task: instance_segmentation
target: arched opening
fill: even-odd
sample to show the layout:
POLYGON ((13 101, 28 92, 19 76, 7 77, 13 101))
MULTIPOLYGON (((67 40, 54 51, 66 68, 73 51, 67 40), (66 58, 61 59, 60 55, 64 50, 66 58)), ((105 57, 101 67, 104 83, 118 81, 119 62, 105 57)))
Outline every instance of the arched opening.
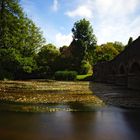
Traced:
POLYGON ((135 74, 140 74, 140 65, 136 62, 135 62, 131 65, 130 69, 130 73, 135 74))
POLYGON ((119 69, 119 74, 125 75, 123 74, 125 74, 125 70, 124 65, 121 65, 119 69))

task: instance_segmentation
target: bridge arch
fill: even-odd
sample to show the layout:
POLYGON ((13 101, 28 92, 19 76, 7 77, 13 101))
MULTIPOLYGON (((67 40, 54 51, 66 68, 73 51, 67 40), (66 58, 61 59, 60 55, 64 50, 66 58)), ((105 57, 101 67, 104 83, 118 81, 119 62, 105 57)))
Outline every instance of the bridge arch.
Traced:
POLYGON ((140 64, 139 63, 135 61, 135 62, 132 63, 129 69, 129 73, 134 74, 140 74, 140 64))

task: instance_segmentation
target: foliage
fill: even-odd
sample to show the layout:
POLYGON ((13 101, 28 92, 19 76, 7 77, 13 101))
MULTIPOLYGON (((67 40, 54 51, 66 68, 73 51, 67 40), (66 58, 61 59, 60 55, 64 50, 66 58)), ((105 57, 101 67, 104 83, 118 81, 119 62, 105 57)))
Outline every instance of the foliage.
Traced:
POLYGON ((22 76, 26 73, 31 73, 36 67, 34 56, 38 49, 39 48, 41 47, 44 42, 44 38, 43 38, 39 28, 33 23, 33 21, 26 17, 23 11, 18 2, 20 1, 16 0, 1 0, 0 3, 0 63, 1 69, 7 73, 7 72, 12 74, 14 78, 22 78, 22 76))
MULTIPOLYGON (((112 43, 112 46, 119 52, 117 53, 121 53, 124 49, 124 46, 122 42, 114 41, 116 42, 112 43)), ((110 44, 111 44, 111 43, 110 42, 110 44)))
POLYGON ((65 45, 59 48, 61 54, 65 54, 65 51, 67 51, 68 46, 65 45))
POLYGON ((121 52, 124 48, 125 47, 121 44, 123 43, 116 42, 114 43, 110 42, 108 43, 100 45, 102 46, 97 46, 96 50, 95 51, 95 62, 93 63, 96 63, 100 61, 110 61, 111 60, 121 52))
POLYGON ((76 80, 77 72, 75 71, 58 71, 56 72, 55 73, 55 79, 58 80, 62 80, 71 81, 76 80))
POLYGON ((97 43, 95 35, 93 33, 93 29, 90 23, 90 22, 85 19, 82 19, 76 22, 75 23, 73 28, 72 29, 73 36, 73 40, 70 46, 70 50, 72 57, 74 61, 74 64, 73 65, 79 69, 80 69, 81 63, 84 59, 85 60, 92 64, 94 51, 96 47, 96 43, 97 43))
POLYGON ((49 75, 50 75, 50 76, 54 74, 54 73, 57 69, 57 63, 56 63, 60 54, 59 50, 52 44, 48 44, 48 45, 43 46, 40 50, 36 57, 36 59, 38 67, 38 73, 42 75, 44 77, 45 75, 45 77, 49 75))
POLYGON ((90 62, 88 62, 84 60, 83 60, 81 64, 80 73, 81 74, 87 74, 91 68, 91 65, 88 63, 90 62))
MULTIPOLYGON (((0 59, 1 57, 0 64, 2 70, 3 68, 3 73, 9 73, 11 76, 12 77, 15 79, 23 78, 23 76, 22 75, 26 73, 31 73, 33 68, 34 70, 36 67, 36 63, 32 57, 22 57, 18 50, 17 50, 14 48, 9 48, 7 49, 0 49, 0 59)), ((7 76, 3 78, 5 78, 8 76, 4 75, 7 76)))

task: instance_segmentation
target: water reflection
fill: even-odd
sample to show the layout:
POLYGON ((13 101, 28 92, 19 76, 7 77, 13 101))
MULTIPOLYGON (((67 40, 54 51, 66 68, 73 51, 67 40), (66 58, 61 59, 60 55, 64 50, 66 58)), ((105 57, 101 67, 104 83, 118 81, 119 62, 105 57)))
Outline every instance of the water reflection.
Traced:
POLYGON ((129 110, 121 109, 113 107, 106 107, 101 109, 100 109, 90 112, 67 112, 61 111, 50 113, 26 113, 4 112, 0 112, 0 140, 48 140, 103 140, 139 140, 140 138, 139 129, 140 131, 140 112, 136 110, 129 110))

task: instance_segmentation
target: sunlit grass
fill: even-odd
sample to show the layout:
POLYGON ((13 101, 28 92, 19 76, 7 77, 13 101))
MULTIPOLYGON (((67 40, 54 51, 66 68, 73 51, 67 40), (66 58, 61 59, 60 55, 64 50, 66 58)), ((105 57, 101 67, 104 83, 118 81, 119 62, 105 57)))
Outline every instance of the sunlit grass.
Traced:
POLYGON ((89 77, 92 76, 92 73, 88 73, 90 74, 82 75, 77 75, 77 80, 81 81, 84 80, 89 77))

